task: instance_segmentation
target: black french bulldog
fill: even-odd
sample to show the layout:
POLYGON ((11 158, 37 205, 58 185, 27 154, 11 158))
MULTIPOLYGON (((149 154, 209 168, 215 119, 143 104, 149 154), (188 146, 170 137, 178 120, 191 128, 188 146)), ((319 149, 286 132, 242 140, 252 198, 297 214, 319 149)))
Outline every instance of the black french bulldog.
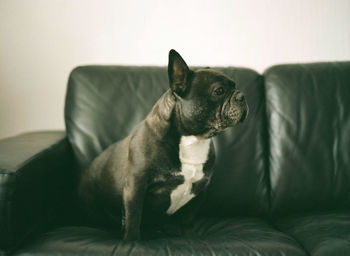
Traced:
POLYGON ((214 148, 210 138, 227 128, 243 121, 247 116, 248 108, 244 95, 236 89, 235 82, 225 75, 217 71, 207 68, 194 71, 190 70, 184 60, 175 50, 170 50, 169 56, 168 72, 170 87, 157 102, 148 115, 128 137, 110 146, 92 162, 91 166, 82 174, 78 190, 80 197, 92 216, 102 222, 113 223, 114 228, 124 228, 124 240, 135 240, 140 239, 140 228, 142 223, 152 219, 159 224, 162 219, 173 218, 193 220, 203 198, 203 192, 209 183, 213 172, 214 156, 214 148))

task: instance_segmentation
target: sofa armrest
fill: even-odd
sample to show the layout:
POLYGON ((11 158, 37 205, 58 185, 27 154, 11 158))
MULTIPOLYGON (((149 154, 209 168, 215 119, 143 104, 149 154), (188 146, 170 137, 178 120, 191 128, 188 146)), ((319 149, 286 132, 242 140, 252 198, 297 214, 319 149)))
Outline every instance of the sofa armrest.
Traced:
POLYGON ((0 248, 8 250, 14 248, 28 238, 52 226, 62 211, 65 202, 69 199, 74 187, 76 180, 76 163, 69 143, 64 131, 50 131, 46 132, 39 132, 27 133, 17 136, 0 140, 0 248))

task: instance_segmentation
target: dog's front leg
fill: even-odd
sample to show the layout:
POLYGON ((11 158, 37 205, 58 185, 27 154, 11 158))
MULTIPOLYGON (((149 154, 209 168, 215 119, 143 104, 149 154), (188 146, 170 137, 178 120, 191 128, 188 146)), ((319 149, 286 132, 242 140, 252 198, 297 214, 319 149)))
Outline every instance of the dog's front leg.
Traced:
POLYGON ((129 176, 126 180, 125 185, 123 191, 124 217, 124 239, 129 241, 134 240, 140 240, 140 229, 143 206, 143 203, 146 191, 146 185, 145 180, 137 176, 133 175, 129 175, 129 176))

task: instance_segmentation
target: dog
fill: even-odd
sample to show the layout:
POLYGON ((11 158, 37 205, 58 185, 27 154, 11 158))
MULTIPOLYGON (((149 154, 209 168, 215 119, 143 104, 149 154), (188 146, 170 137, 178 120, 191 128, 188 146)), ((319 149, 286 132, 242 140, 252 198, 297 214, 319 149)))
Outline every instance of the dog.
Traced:
POLYGON ((141 239, 141 225, 151 219, 157 223, 164 219, 186 219, 192 221, 195 216, 204 197, 204 192, 209 183, 212 176, 215 156, 213 144, 211 138, 228 127, 232 127, 245 120, 248 114, 248 106, 243 93, 236 89, 236 83, 224 74, 209 68, 199 69, 195 71, 191 70, 178 52, 170 49, 168 67, 169 88, 156 103, 147 116, 130 135, 122 140, 111 145, 94 160, 88 169, 83 172, 80 178, 78 189, 78 194, 89 214, 100 221, 112 226, 123 230, 123 239, 128 241, 141 239))

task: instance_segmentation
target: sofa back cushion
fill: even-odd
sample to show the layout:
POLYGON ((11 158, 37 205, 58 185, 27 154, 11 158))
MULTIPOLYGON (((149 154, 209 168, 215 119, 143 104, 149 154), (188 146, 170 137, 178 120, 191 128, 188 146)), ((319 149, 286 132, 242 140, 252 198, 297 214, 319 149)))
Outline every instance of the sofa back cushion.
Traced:
POLYGON ((350 62, 340 62, 336 63, 325 63, 282 65, 271 67, 265 73, 266 98, 269 139, 269 164, 271 188, 271 207, 274 214, 310 210, 319 210, 348 207, 350 200, 350 62))
POLYGON ((135 127, 147 114, 160 95, 165 92, 168 86, 166 69, 151 67, 104 66, 82 66, 74 69, 71 73, 69 78, 66 98, 65 113, 65 118, 67 133, 81 168, 87 167, 92 160, 106 148, 111 144, 122 139, 132 132, 135 127))
MULTIPOLYGON (((159 67, 92 66, 83 66, 73 70, 69 79, 65 111, 65 118, 68 137, 81 167, 85 168, 91 161, 109 145, 127 136, 148 113, 157 100, 168 88, 167 68, 159 67)), ((268 176, 266 170, 264 134, 264 121, 263 86, 261 76, 251 70, 243 68, 221 68, 220 70, 236 80, 237 87, 245 93, 250 109, 250 113, 247 120, 242 124, 228 130, 214 139, 216 151, 216 163, 215 172, 209 190, 209 196, 202 212, 206 215, 227 215, 247 213, 254 215, 266 212, 268 204, 267 191, 268 176)))

